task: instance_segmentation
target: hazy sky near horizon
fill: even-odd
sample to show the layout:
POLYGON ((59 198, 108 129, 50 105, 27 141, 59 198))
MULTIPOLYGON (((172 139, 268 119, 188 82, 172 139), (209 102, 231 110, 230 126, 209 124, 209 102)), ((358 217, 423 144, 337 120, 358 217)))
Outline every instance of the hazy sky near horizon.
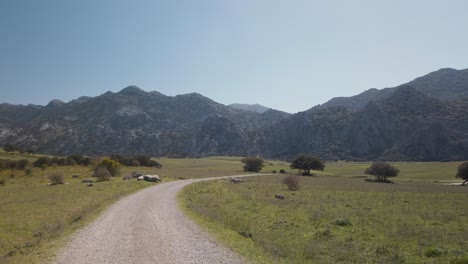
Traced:
POLYGON ((169 0, 165 1, 113 0, 1 0, 0 5, 0 102, 19 104, 46 104, 53 99, 68 101, 83 96, 96 96, 109 91, 116 92, 130 85, 136 85, 147 91, 157 91, 169 95, 198 92, 220 103, 256 103, 292 113, 304 110, 338 96, 351 96, 370 88, 392 87, 439 69, 449 67, 459 69, 468 68, 468 1, 399 0, 327 1, 299 0, 169 0))

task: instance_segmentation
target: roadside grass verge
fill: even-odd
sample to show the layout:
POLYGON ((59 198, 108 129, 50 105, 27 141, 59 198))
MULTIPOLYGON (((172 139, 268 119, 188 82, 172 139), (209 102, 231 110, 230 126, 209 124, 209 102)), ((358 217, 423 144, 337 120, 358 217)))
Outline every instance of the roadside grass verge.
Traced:
POLYGON ((421 182, 405 182, 394 184, 369 183, 359 179, 344 177, 301 177, 300 182, 301 188, 296 191, 288 191, 286 186, 281 184, 282 176, 249 177, 247 183, 233 184, 225 180, 201 182, 187 186, 180 195, 181 203, 195 220, 216 233, 215 235, 236 251, 250 259, 255 263, 269 263, 468 263, 468 209, 465 205, 468 198, 468 188, 421 182), (275 194, 284 194, 285 200, 275 199, 275 194))

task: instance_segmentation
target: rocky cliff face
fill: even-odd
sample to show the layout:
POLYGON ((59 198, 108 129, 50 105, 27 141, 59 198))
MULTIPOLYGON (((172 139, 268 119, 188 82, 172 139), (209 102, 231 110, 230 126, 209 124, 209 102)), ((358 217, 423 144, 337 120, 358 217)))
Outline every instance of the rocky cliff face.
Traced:
POLYGON ((356 111, 351 110, 345 107, 333 107, 322 109, 313 109, 282 122, 282 131, 273 133, 267 136, 273 141, 281 142, 281 146, 268 148, 267 153, 272 156, 282 156, 299 152, 311 152, 329 159, 343 159, 366 160, 380 159, 391 160, 447 160, 457 156, 467 158, 468 150, 467 118, 468 100, 444 101, 426 95, 412 87, 405 85, 394 91, 389 97, 379 100, 369 102, 363 109, 356 111))

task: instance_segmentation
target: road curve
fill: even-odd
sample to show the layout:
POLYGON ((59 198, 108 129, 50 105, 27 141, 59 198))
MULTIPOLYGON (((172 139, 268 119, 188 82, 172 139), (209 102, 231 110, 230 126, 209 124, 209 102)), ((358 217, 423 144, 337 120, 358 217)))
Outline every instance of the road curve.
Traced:
MULTIPOLYGON (((218 243, 183 214, 178 206, 176 197, 178 192, 187 185, 199 181, 226 178, 225 176, 215 178, 184 180, 158 184, 126 197, 109 207, 98 219, 88 226, 78 231, 71 239, 68 245, 59 252, 53 263, 61 264, 108 263, 156 263, 160 264, 173 263, 245 263, 244 259, 218 243)), ((252 175, 236 175, 235 177, 254 176, 252 175)))

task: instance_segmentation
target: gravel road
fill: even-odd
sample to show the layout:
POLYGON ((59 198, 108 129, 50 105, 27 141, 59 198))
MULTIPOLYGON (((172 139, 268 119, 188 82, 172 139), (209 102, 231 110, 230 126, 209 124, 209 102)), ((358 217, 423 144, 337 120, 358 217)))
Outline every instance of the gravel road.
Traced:
MULTIPOLYGON (((173 263, 245 263, 244 259, 218 243, 181 212, 178 206, 176 197, 178 192, 185 186, 198 181, 223 178, 225 177, 177 181, 158 184, 126 197, 120 200, 109 208, 93 223, 77 232, 66 247, 59 252, 53 263, 67 264, 102 263, 156 263, 160 264, 173 263)), ((252 175, 240 175, 233 177, 254 176, 252 175)))

